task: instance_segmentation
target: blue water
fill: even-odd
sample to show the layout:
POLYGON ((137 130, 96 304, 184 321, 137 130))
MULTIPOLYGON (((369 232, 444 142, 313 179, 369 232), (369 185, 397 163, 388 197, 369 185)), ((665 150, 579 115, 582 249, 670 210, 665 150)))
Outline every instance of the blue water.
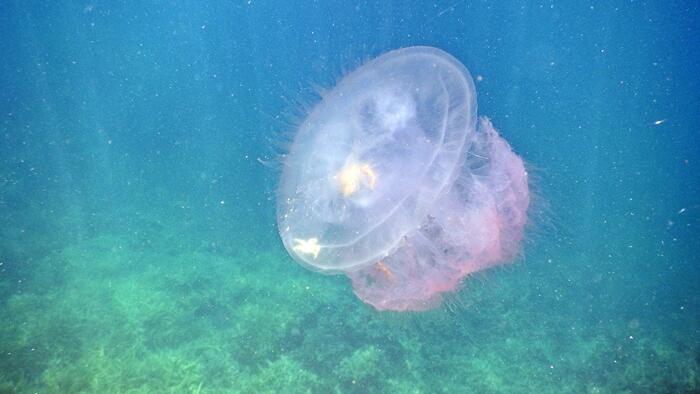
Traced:
POLYGON ((0 2, 0 377, 0 392, 692 392, 700 390, 700 305, 698 251, 700 247, 700 104, 699 5, 693 2, 634 1, 553 3, 509 2, 268 2, 254 1, 207 2, 0 2), (436 46, 459 58, 475 77, 480 115, 487 116, 528 164, 535 196, 526 244, 517 262, 466 278, 461 291, 437 310, 421 313, 381 313, 357 300, 346 278, 313 274, 293 262, 278 239, 274 205, 281 155, 304 115, 343 74, 388 50, 415 45, 436 46))

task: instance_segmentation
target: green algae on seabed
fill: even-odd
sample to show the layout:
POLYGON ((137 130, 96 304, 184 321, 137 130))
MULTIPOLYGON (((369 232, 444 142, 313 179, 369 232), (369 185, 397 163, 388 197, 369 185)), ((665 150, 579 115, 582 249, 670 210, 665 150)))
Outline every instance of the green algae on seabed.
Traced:
POLYGON ((316 275, 292 264, 281 250, 255 252, 244 247, 215 252, 183 235, 193 246, 167 249, 176 235, 163 233, 167 241, 156 239, 146 244, 135 238, 105 234, 70 244, 35 261, 33 276, 26 279, 21 292, 13 292, 0 307, 0 328, 0 390, 26 392, 293 392, 460 392, 467 388, 475 392, 516 392, 561 390, 567 392, 649 391, 663 386, 685 391, 698 389, 698 368, 693 351, 639 323, 630 328, 624 319, 591 328, 576 323, 574 312, 554 314, 546 308, 557 303, 549 291, 527 291, 532 282, 523 268, 515 267, 471 278, 458 300, 469 299, 468 306, 455 305, 457 313, 444 310, 414 314, 379 313, 354 299, 344 278, 316 275), (620 332, 633 332, 634 339, 618 338, 620 332))

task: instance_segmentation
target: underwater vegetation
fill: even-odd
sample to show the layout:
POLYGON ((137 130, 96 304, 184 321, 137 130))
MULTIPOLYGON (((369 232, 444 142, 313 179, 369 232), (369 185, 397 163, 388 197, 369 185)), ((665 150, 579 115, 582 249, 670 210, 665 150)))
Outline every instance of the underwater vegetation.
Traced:
POLYGON ((576 286, 555 289, 533 284, 540 271, 553 268, 519 265, 475 274, 458 297, 447 300, 445 308, 415 313, 378 312, 353 297, 344 277, 318 275, 291 264, 283 249, 258 250, 231 242, 213 249, 202 233, 175 226, 177 215, 143 216, 130 225, 142 230, 137 234, 105 229, 97 235, 73 241, 63 247, 33 255, 29 249, 16 256, 33 264, 20 283, 9 275, 9 261, 3 265, 0 340, 0 392, 179 392, 302 393, 325 392, 462 392, 465 387, 476 392, 525 391, 604 392, 690 391, 698 389, 697 351, 684 345, 683 331, 664 331, 643 320, 611 315, 607 321, 591 320, 590 311, 556 307, 579 296, 576 286))

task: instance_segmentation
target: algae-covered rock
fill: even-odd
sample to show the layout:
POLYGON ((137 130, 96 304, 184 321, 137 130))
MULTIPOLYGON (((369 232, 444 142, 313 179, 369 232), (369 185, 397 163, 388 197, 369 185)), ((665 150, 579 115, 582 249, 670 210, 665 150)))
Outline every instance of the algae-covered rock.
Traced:
POLYGON ((381 374, 380 366, 384 363, 382 350, 373 345, 367 345, 355 351, 349 356, 343 359, 335 371, 336 375, 344 379, 349 380, 355 383, 370 379, 375 378, 381 374))
POLYGON ((281 356, 277 360, 270 362, 256 374, 249 379, 243 381, 241 387, 236 387, 237 391, 255 393, 309 393, 318 392, 320 381, 316 375, 302 366, 299 362, 288 356, 281 356))

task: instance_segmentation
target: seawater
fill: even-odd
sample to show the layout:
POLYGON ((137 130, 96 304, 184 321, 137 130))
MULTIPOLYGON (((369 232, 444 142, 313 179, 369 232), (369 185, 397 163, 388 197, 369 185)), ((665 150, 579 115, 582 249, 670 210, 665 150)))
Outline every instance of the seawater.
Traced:
POLYGON ((697 36, 699 5, 685 2, 532 3, 448 2, 252 2, 4 2, 0 3, 0 387, 3 392, 612 392, 690 392, 699 390, 700 302, 698 275, 700 77, 697 36), (474 76, 480 114, 487 115, 527 166, 533 196, 531 217, 522 253, 515 263, 468 276, 442 307, 426 312, 379 312, 357 300, 347 278, 310 272, 291 261, 277 235, 275 207, 280 157, 299 122, 344 73, 389 50, 416 45, 434 46, 453 54, 474 76))

